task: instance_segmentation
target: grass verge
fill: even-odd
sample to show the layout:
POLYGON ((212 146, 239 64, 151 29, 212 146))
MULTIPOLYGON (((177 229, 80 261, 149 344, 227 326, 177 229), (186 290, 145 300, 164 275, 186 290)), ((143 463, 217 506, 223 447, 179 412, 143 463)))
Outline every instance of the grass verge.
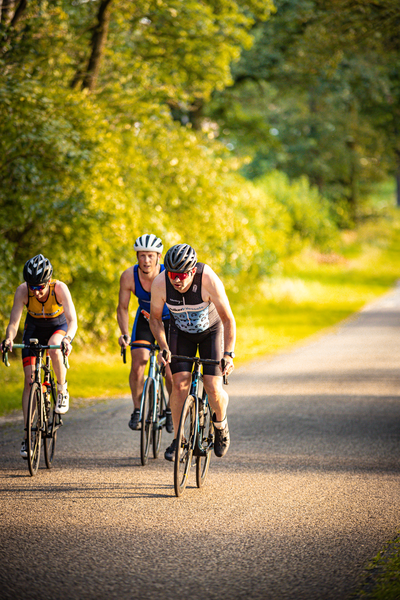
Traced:
POLYGON ((400 596, 400 533, 395 539, 387 543, 384 547, 367 567, 362 583, 356 593, 352 595, 350 600, 399 600, 400 596))

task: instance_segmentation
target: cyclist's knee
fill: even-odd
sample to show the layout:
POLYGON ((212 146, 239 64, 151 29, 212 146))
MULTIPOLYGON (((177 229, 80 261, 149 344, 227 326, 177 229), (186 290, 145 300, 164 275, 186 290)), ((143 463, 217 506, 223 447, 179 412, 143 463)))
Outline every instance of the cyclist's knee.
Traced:
POLYGON ((205 387, 208 394, 216 394, 223 393, 224 391, 222 387, 222 377, 210 375, 204 375, 203 377, 204 387, 205 387))
POLYGON ((53 349, 51 350, 49 350, 50 357, 52 362, 61 361, 62 359, 62 355, 61 350, 57 350, 53 349))
POLYGON ((180 372, 173 374, 173 388, 178 392, 182 392, 187 390, 190 382, 191 376, 191 374, 187 372, 180 372))

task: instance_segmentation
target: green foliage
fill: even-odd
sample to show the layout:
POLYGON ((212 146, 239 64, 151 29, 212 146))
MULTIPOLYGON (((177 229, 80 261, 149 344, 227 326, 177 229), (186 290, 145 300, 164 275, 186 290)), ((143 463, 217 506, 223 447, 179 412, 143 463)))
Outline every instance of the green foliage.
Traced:
POLYGON ((306 244, 329 251, 337 242, 337 232, 330 214, 329 205, 325 199, 321 197, 317 189, 310 186, 308 179, 304 176, 297 180, 291 182, 284 173, 276 171, 256 180, 255 184, 263 190, 266 194, 284 207, 287 218, 286 228, 289 248, 288 254, 294 253, 306 244))
POLYGON ((314 0, 276 0, 277 12, 267 22, 258 24, 254 29, 255 44, 244 51, 239 62, 232 67, 234 85, 214 95, 206 114, 218 123, 218 135, 238 157, 248 157, 242 170, 247 177, 255 178, 273 169, 284 170, 292 179, 306 175, 325 197, 329 198, 341 226, 350 226, 364 214, 371 185, 398 171, 400 151, 397 123, 400 117, 399 58, 400 47, 396 41, 394 24, 400 13, 393 0, 376 3, 367 3, 366 8, 351 0, 338 0, 333 3, 314 0), (375 22, 377 29, 372 31, 370 19, 375 22))
MULTIPOLYGON (((324 199, 302 175, 307 154, 310 180, 322 189, 317 174, 342 190, 350 184, 337 181, 339 171, 344 179, 354 148, 347 145, 347 154, 341 154, 339 140, 347 128, 349 111, 345 111, 341 128, 339 116, 344 104, 333 102, 332 86, 322 95, 312 135, 302 135, 311 118, 305 109, 308 91, 299 91, 307 76, 299 71, 292 45, 288 69, 298 75, 296 97, 279 102, 284 76, 275 87, 263 81, 258 96, 248 77, 240 94, 232 87, 230 109, 222 102, 215 104, 222 126, 207 118, 200 132, 173 120, 169 106, 202 101, 231 82, 231 67, 244 47, 250 52, 252 34, 256 34, 260 61, 255 61, 251 78, 266 66, 277 75, 284 59, 287 26, 296 40, 301 38, 303 17, 314 7, 313 2, 291 4, 293 11, 283 11, 284 19, 275 21, 278 45, 273 50, 271 35, 266 42, 263 22, 272 11, 272 3, 256 0, 243 4, 234 0, 195 2, 152 0, 137 3, 111 2, 106 46, 98 48, 100 61, 94 92, 80 91, 93 45, 93 34, 99 26, 99 2, 31 1, 14 27, 4 18, 0 25, 4 51, 0 58, 0 231, 3 241, 0 252, 5 267, 0 275, 1 327, 6 326, 14 291, 21 278, 23 262, 40 251, 51 259, 56 277, 69 284, 78 311, 79 325, 78 345, 95 341, 104 347, 117 333, 115 314, 120 272, 136 260, 131 242, 144 231, 152 231, 162 237, 165 247, 184 240, 197 247, 200 259, 210 263, 223 278, 232 296, 251 289, 246 283, 276 273, 282 259, 310 244, 326 249, 334 246, 336 230, 324 199), (290 151, 297 148, 291 163, 291 180, 275 171, 250 183, 238 173, 248 162, 252 145, 270 166, 287 164, 290 151), (264 117, 268 109, 279 122, 279 136, 275 132, 275 122, 264 117), (335 118, 326 123, 323 118, 329 105, 335 118), (341 132, 337 138, 327 136, 333 125, 341 132), (234 152, 226 144, 233 139, 234 152), (292 19, 294 9, 300 12, 292 19)), ((232 72, 237 79, 249 68, 248 53, 232 72)), ((308 83, 316 81, 316 73, 309 74, 308 83)))
POLYGON ((3 280, 0 292, 3 310, 3 325, 11 307, 12 293, 21 280, 22 268, 27 259, 40 252, 51 258, 56 277, 74 285, 75 296, 85 298, 80 307, 80 317, 82 325, 105 334, 103 322, 111 307, 98 301, 107 295, 100 290, 115 278, 113 263, 120 264, 117 250, 120 215, 116 208, 122 205, 121 187, 118 183, 117 148, 110 141, 100 110, 84 96, 69 91, 45 89, 34 80, 18 82, 14 80, 0 87, 0 148, 2 157, 0 167, 0 231, 4 242, 0 250, 0 256, 5 268, 1 276, 3 280), (116 180, 118 185, 109 186, 116 180))
POLYGON ((366 569, 364 580, 357 591, 348 600, 397 600, 400 596, 400 538, 398 533, 395 539, 385 544, 383 548, 371 562, 366 569))

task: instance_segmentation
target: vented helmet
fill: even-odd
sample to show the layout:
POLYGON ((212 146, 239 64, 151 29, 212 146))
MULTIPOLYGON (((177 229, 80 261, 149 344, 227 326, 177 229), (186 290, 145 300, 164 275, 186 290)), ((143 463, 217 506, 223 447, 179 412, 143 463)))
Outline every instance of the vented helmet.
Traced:
POLYGON ((153 234, 144 234, 137 238, 134 245, 134 249, 136 252, 141 251, 153 251, 159 254, 161 254, 163 250, 163 245, 161 239, 153 234))
POLYGON ((172 272, 179 272, 181 273, 186 272, 194 268, 197 263, 197 258, 196 251, 192 247, 187 244, 177 244, 169 249, 166 254, 164 260, 164 265, 167 271, 172 272))
POLYGON ((50 261, 41 254, 39 254, 26 262, 24 266, 23 273, 24 280, 30 285, 38 285, 48 283, 52 277, 53 269, 50 261))

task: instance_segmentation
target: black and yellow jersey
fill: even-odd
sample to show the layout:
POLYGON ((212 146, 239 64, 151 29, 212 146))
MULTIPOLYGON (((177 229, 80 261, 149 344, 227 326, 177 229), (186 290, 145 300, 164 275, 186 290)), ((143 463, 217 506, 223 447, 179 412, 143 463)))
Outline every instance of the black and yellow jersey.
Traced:
POLYGON ((43 301, 39 301, 28 286, 28 296, 27 311, 30 316, 36 319, 53 319, 60 316, 64 313, 64 309, 61 303, 57 299, 55 292, 55 287, 57 280, 51 278, 49 285, 49 290, 47 296, 43 301))

